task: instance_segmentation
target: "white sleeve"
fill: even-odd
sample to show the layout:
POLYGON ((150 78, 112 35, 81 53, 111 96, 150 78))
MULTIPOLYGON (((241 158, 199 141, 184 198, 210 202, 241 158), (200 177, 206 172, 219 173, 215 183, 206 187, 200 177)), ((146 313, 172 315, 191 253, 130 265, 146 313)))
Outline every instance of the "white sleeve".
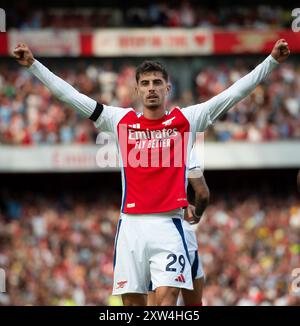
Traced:
POLYGON ((116 107, 112 107, 97 103, 96 101, 79 92, 69 84, 57 76, 37 60, 36 59, 29 69, 57 98, 73 107, 84 116, 94 121, 95 126, 102 131, 108 131, 116 133, 117 124, 129 111, 133 111, 133 109, 127 109, 116 107))
POLYGON ((113 132, 116 136, 117 134, 117 128, 118 124, 125 115, 131 111, 135 112, 132 108, 124 109, 126 108, 114 107, 105 105, 101 105, 102 107, 101 113, 97 119, 94 123, 95 127, 101 131, 106 131, 113 132))
POLYGON ((201 177, 203 175, 199 158, 198 157, 195 148, 195 146, 193 146, 190 153, 189 164, 189 178, 201 177))
POLYGON ((57 76, 37 60, 33 61, 35 62, 27 69, 31 72, 52 92, 52 94, 62 101, 68 104, 76 109, 80 113, 85 117, 90 118, 93 114, 97 106, 97 102, 89 97, 79 92, 69 84, 57 76))
POLYGON ((198 158, 196 153, 195 146, 193 146, 190 153, 189 168, 189 170, 197 169, 201 169, 201 165, 198 158))
POLYGON ((193 131, 203 131, 214 122, 219 117, 252 92, 255 88, 279 63, 270 55, 266 59, 253 70, 235 83, 230 87, 216 96, 203 103, 187 107, 182 109, 182 112, 191 124, 193 131))

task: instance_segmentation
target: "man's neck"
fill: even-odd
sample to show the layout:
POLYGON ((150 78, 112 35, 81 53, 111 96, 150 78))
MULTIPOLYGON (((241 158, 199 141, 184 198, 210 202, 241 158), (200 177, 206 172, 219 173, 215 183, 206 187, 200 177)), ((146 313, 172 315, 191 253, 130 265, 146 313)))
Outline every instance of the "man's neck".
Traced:
POLYGON ((143 110, 143 114, 146 119, 154 120, 161 119, 165 114, 165 109, 166 108, 162 107, 156 109, 152 109, 146 108, 144 106, 143 110))

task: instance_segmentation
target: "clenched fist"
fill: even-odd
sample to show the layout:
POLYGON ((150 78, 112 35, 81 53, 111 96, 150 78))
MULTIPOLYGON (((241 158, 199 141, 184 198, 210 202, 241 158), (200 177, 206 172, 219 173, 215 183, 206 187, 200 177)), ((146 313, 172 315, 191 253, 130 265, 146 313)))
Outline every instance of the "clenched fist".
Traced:
POLYGON ((195 207, 196 206, 188 204, 190 205, 185 209, 184 214, 184 219, 191 224, 196 224, 200 221, 201 217, 201 216, 196 215, 195 208, 195 207))
POLYGON ((16 59, 18 63, 28 68, 29 67, 33 64, 34 60, 35 60, 31 51, 27 45, 23 43, 19 43, 13 52, 13 55, 16 59))
POLYGON ((285 39, 279 39, 275 44, 272 50, 271 54, 273 57, 275 59, 280 63, 286 60, 290 53, 290 51, 288 47, 288 44, 285 39))

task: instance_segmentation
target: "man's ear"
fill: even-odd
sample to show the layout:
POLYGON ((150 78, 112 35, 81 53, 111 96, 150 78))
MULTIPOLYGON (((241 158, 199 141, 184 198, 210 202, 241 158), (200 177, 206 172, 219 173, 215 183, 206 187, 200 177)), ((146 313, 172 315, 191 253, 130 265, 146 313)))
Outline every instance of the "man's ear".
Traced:
POLYGON ((166 88, 167 92, 167 95, 169 95, 171 91, 171 84, 168 83, 166 88))

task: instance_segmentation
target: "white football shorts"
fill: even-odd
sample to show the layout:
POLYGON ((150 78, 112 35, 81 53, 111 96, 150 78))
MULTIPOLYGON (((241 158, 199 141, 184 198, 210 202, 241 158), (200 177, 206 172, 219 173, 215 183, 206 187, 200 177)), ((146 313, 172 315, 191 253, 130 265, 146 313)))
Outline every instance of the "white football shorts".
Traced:
POLYGON ((146 294, 149 290, 149 286, 153 291, 158 287, 165 286, 190 289, 193 289, 191 267, 186 241, 182 225, 182 210, 174 210, 176 211, 164 213, 140 215, 134 214, 122 214, 119 221, 115 241, 114 270, 114 274, 113 295, 118 295, 126 293, 137 293, 146 294))
POLYGON ((187 244, 192 271, 192 280, 200 278, 205 277, 202 264, 201 259, 198 252, 198 244, 195 232, 192 225, 190 225, 187 221, 183 220, 182 223, 183 228, 185 237, 187 244))

